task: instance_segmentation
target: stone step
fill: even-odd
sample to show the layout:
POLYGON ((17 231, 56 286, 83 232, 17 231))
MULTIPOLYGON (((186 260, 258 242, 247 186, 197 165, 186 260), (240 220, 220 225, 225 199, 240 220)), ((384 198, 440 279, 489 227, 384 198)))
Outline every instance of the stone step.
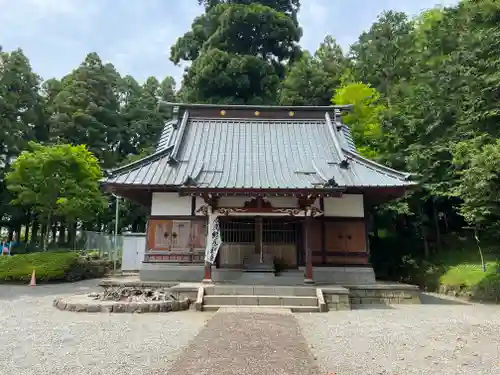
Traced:
POLYGON ((254 271, 250 272, 248 271, 243 272, 240 278, 238 279, 238 283, 249 285, 274 285, 276 277, 274 272, 266 272, 254 271))
POLYGON ((318 307, 318 301, 316 297, 304 296, 286 296, 264 295, 206 295, 204 298, 204 304, 208 305, 227 306, 231 306, 235 305, 242 306, 303 306, 318 307))
POLYGON ((267 310, 271 309, 284 310, 289 310, 292 312, 299 313, 304 312, 302 313, 313 312, 320 312, 319 307, 307 306, 284 306, 278 305, 272 306, 274 305, 264 306, 255 306, 233 305, 221 305, 223 306, 215 305, 203 305, 203 311, 215 312, 222 308, 228 308, 236 310, 240 309, 244 310, 249 308, 257 310, 258 309, 267 310))
POLYGON ((210 286, 205 286, 205 295, 231 295, 235 296, 240 295, 281 296, 293 296, 316 297, 316 287, 300 286, 281 286, 249 285, 212 285, 210 286))

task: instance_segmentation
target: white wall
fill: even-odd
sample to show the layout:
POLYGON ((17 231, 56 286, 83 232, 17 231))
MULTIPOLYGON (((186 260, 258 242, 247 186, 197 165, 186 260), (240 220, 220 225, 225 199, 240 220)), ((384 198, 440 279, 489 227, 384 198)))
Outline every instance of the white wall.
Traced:
POLYGON ((218 206, 221 207, 232 207, 234 208, 239 207, 243 207, 244 203, 249 200, 253 198, 250 197, 242 196, 223 196, 219 198, 218 206))
MULTIPOLYGON (((179 196, 178 193, 167 193, 153 192, 152 199, 151 215, 156 216, 190 216, 192 200, 191 196, 179 196)), ((324 198, 324 206, 325 216, 348 217, 364 217, 363 195, 359 194, 344 194, 340 198, 324 198)), ((251 200, 251 197, 231 197, 221 197, 219 203, 219 207, 242 207, 245 201, 251 200)), ((274 207, 295 207, 297 203, 296 198, 292 197, 268 197, 264 199, 269 200, 274 207)), ((205 203, 200 197, 196 197, 195 210, 205 203)), ((319 207, 319 198, 314 205, 319 207)))
POLYGON ((171 192, 166 193, 160 192, 154 192, 152 195, 152 200, 151 215, 156 216, 164 215, 173 216, 191 216, 192 198, 189 196, 181 196, 177 193, 171 192))
POLYGON ((297 207, 297 198, 293 197, 281 197, 277 196, 279 197, 266 197, 265 199, 269 201, 273 207, 286 208, 293 208, 297 207))
POLYGON ((122 271, 136 271, 141 269, 144 258, 144 254, 146 245, 146 234, 124 234, 123 240, 122 257, 122 271))
POLYGON ((324 198, 324 216, 347 217, 364 217, 364 212, 363 195, 359 194, 343 194, 342 197, 324 198))

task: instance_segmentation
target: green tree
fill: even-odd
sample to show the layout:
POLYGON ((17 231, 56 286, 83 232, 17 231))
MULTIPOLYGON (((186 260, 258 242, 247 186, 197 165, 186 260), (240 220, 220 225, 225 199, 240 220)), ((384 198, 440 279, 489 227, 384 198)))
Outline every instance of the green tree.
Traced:
POLYGON ((75 146, 69 145, 43 146, 35 143, 29 143, 33 151, 23 151, 14 162, 11 171, 6 175, 7 188, 14 194, 13 204, 23 207, 29 207, 44 219, 47 231, 44 237, 43 249, 47 249, 48 235, 54 216, 69 218, 87 218, 101 209, 103 202, 99 187, 99 182, 102 177, 102 173, 98 161, 94 155, 88 151, 84 145, 75 146))
POLYGON ((121 80, 120 76, 111 64, 103 64, 97 53, 91 53, 86 57, 84 62, 70 74, 63 78, 61 89, 53 100, 51 122, 51 137, 58 142, 74 144, 87 144, 90 151, 94 153, 104 167, 111 167, 115 165, 119 157, 117 150, 121 140, 123 122, 119 114, 119 100, 118 96, 121 80))
POLYGON ((460 205, 460 212, 469 224, 485 229, 494 229, 496 235, 500 235, 499 227, 500 221, 500 140, 496 140, 496 142, 484 144, 484 139, 479 138, 474 140, 458 142, 453 151, 453 161, 460 177, 459 182, 452 191, 464 202, 460 205))
POLYGON ((42 122, 42 115, 43 103, 39 92, 41 79, 38 75, 33 72, 28 59, 20 49, 10 52, 0 51, 0 208, 0 223, 8 224, 11 235, 14 230, 20 232, 21 225, 26 223, 26 213, 8 204, 12 198, 5 186, 4 177, 12 162, 26 146, 28 141, 35 138, 42 122))
POLYGON ((308 53, 304 53, 299 61, 293 64, 282 82, 280 92, 280 104, 285 105, 329 105, 333 93, 340 85, 342 76, 349 65, 348 60, 344 57, 341 49, 333 37, 327 36, 314 55, 308 53))
POLYGON ((344 116, 344 122, 349 125, 355 142, 360 153, 365 156, 371 158, 377 157, 379 152, 379 145, 382 137, 381 128, 381 123, 386 106, 381 100, 380 95, 376 89, 360 82, 345 84, 337 90, 331 101, 336 105, 340 105, 353 104, 353 110, 344 116))
POLYGON ((275 103, 277 99, 276 94, 280 80, 284 75, 287 63, 294 60, 299 56, 300 50, 297 44, 301 36, 301 30, 298 26, 290 2, 276 1, 246 2, 248 1, 206 1, 206 12, 194 20, 191 31, 179 38, 171 50, 171 60, 177 64, 182 60, 193 62, 184 77, 181 94, 183 100, 195 102, 222 103, 275 103))
POLYGON ((409 58, 408 52, 411 48, 412 44, 412 33, 413 25, 406 14, 401 12, 388 11, 381 14, 376 21, 371 27, 368 32, 363 32, 356 43, 352 45, 350 54, 354 65, 353 71, 355 79, 371 85, 383 94, 388 94, 392 88, 392 85, 407 77, 410 72, 408 68, 412 63, 409 58))

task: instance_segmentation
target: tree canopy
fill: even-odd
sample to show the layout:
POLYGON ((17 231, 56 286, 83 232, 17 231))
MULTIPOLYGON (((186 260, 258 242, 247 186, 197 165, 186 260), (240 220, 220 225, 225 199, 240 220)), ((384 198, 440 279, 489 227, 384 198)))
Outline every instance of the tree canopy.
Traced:
MULTIPOLYGON (((12 168, 6 175, 7 188, 11 191, 14 197, 12 203, 24 207, 28 207, 45 219, 47 229, 49 228, 54 217, 58 216, 63 218, 84 219, 103 208, 104 203, 99 188, 99 182, 102 177, 102 173, 97 158, 82 145, 74 146, 69 145, 45 146, 30 142, 29 147, 34 151, 23 151, 12 164, 12 168)), ((46 240, 42 248, 47 249, 46 240)))
POLYGON ((204 1, 205 13, 195 19, 190 30, 177 40, 171 51, 171 60, 177 64, 182 60, 192 63, 184 76, 181 94, 183 99, 190 102, 211 103, 259 104, 274 104, 277 100, 277 91, 280 81, 284 77, 286 64, 295 61, 300 55, 300 49, 298 45, 302 32, 297 23, 296 14, 299 8, 298 1, 268 1, 259 2, 239 1, 204 1))
MULTIPOLYGON (((28 58, 22 50, 0 51, 0 183, 1 223, 12 232, 30 226, 35 238, 45 215, 34 200, 24 198, 22 207, 8 204, 20 194, 16 189, 7 190, 5 176, 23 161, 31 140, 44 146, 69 147, 85 144, 103 170, 118 166, 151 152, 171 111, 161 103, 177 101, 212 103, 310 105, 353 104, 353 112, 344 117, 361 154, 419 177, 422 188, 396 204, 375 208, 372 214, 378 224, 396 235, 410 231, 427 252, 439 241, 441 231, 460 231, 463 225, 478 225, 491 236, 499 236, 498 162, 500 66, 500 3, 492 0, 464 0, 455 6, 429 9, 414 17, 392 10, 385 11, 344 51, 331 34, 313 51, 302 50, 300 43, 302 32, 298 16, 301 4, 298 0, 199 0, 204 12, 194 19, 190 29, 171 46, 170 61, 188 66, 178 88, 172 77, 151 77, 142 82, 129 75, 121 75, 111 63, 104 63, 96 53, 89 53, 79 66, 62 77, 44 80, 33 71, 28 58)), ((74 219, 81 228, 103 231, 112 231, 114 201, 107 195, 108 207, 90 219, 83 216, 74 219)), ((135 230, 144 230, 146 211, 131 202, 123 207, 123 225, 135 230)), ((58 207, 52 224, 69 227, 69 221, 58 207)))

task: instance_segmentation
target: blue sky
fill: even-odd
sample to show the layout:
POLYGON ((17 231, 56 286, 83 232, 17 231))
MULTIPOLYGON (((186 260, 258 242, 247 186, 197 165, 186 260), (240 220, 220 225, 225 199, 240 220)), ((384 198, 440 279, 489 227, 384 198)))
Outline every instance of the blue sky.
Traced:
MULTIPOLYGON (((79 65, 88 52, 97 52, 103 60, 112 62, 121 74, 130 74, 141 81, 150 76, 156 76, 161 79, 167 75, 172 75, 179 83, 183 67, 176 67, 169 60, 170 47, 178 37, 188 30, 194 17, 203 11, 194 0, 0 0, 0 45, 7 51, 21 47, 29 58, 35 71, 45 79, 63 76, 79 65)), ((314 51, 327 34, 333 35, 345 49, 354 42, 362 31, 368 29, 381 11, 391 9, 405 12, 412 15, 436 5, 453 5, 459 0, 302 0, 302 8, 299 16, 304 33, 301 43, 304 48, 314 51)))

